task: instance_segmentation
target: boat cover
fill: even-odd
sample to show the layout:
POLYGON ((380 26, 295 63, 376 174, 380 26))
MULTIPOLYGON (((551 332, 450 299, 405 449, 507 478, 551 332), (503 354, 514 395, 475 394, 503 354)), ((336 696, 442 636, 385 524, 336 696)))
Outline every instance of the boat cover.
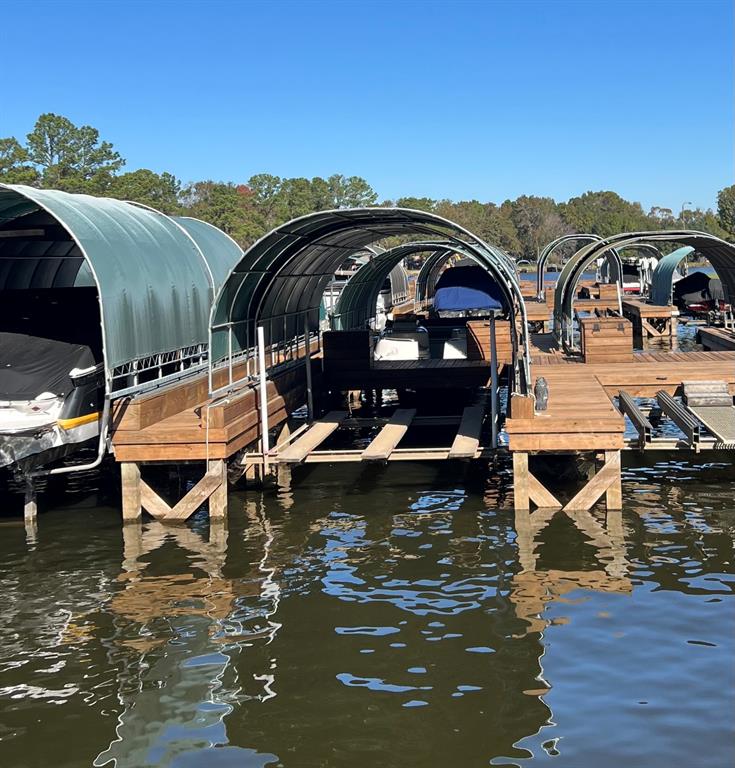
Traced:
POLYGON ((85 369, 94 366, 96 362, 89 347, 23 334, 0 332, 0 401, 32 400, 44 392, 51 392, 58 396, 65 396, 73 387, 69 374, 74 369, 85 369))
POLYGON ((445 270, 437 281, 434 299, 434 310, 441 311, 495 310, 503 308, 503 295, 501 289, 492 277, 484 268, 475 265, 455 267, 445 270))
POLYGON ((673 288, 674 302, 678 305, 684 305, 699 304, 711 301, 719 301, 724 300, 724 291, 720 280, 700 271, 695 271, 675 283, 673 288))

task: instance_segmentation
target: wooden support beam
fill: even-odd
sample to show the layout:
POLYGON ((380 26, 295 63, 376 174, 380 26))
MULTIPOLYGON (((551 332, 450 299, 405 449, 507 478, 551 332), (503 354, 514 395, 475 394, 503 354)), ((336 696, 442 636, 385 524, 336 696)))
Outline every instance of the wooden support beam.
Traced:
POLYGON ((277 458, 278 462, 295 463, 301 463, 311 451, 315 449, 338 428, 340 424, 348 415, 346 411, 331 411, 312 425, 300 438, 288 446, 277 458))
POLYGON ((37 500, 35 484, 33 478, 29 477, 26 477, 25 484, 24 507, 24 519, 26 524, 31 524, 36 520, 37 514, 37 500))
POLYGON ((378 434, 362 452, 361 461, 386 461, 405 435, 416 413, 416 409, 397 409, 388 423, 384 425, 378 434))
POLYGON ((528 453, 522 452, 513 452, 514 494, 515 501, 514 505, 516 509, 529 510, 531 502, 539 508, 544 510, 550 514, 564 507, 552 493, 548 491, 538 479, 528 469, 528 453))
MULTIPOLYGON (((606 461, 602 469, 566 504, 564 511, 589 510, 603 494, 607 492, 611 485, 620 483, 620 451, 605 451, 606 461)), ((621 499, 622 493, 614 487, 609 494, 613 504, 619 504, 618 495, 621 499)))
POLYGON ((621 467, 621 455, 620 451, 605 451, 605 458, 606 466, 612 466, 616 471, 615 477, 611 482, 606 491, 606 504, 608 510, 618 510, 622 509, 622 490, 621 467))
POLYGON ((122 462, 120 466, 121 470, 122 500, 122 513, 124 522, 139 521, 142 515, 141 496, 141 484, 140 469, 138 464, 134 462, 122 462))
POLYGON ((530 505, 529 475, 528 464, 528 453, 522 452, 513 452, 514 507, 519 510, 530 510, 530 505))
POLYGON ((227 461, 222 460, 209 461, 208 468, 208 473, 219 477, 219 484, 212 492, 209 498, 209 514, 210 520, 221 520, 227 517, 228 495, 227 461))
POLYGON ((529 470, 528 475, 528 488, 530 500, 539 508, 551 510, 560 510, 563 506, 556 498, 553 494, 549 492, 535 476, 529 470))
POLYGON ((450 449, 449 458, 473 458, 479 447, 485 409, 484 406, 472 406, 464 408, 462 418, 456 435, 450 449))
POLYGON ((144 481, 140 479, 140 500, 143 508, 160 522, 181 522, 189 518, 205 501, 209 500, 210 517, 217 519, 225 518, 227 507, 227 485, 226 462, 220 460, 210 462, 207 471, 202 479, 180 500, 172 507, 164 500, 144 481))
POLYGON ((534 412, 535 404, 533 397, 529 396, 523 396, 516 393, 512 393, 510 401, 510 415, 512 419, 533 419, 535 414, 534 412))

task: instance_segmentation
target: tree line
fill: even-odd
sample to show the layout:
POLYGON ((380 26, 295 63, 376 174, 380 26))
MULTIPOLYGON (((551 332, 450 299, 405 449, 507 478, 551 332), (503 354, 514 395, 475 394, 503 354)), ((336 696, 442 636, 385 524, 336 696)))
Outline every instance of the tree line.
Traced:
POLYGON ((283 178, 268 174, 256 174, 243 183, 204 180, 183 184, 174 174, 143 169, 124 172, 125 159, 91 126, 77 126, 66 117, 50 113, 40 115, 32 131, 22 141, 15 137, 0 138, 0 181, 110 197, 144 203, 165 213, 192 216, 216 225, 245 247, 281 223, 318 210, 379 205, 415 208, 433 212, 457 223, 517 257, 534 260, 543 245, 564 234, 584 231, 605 237, 622 232, 669 228, 697 229, 735 242, 735 184, 718 192, 718 210, 684 209, 677 213, 668 208, 653 206, 647 213, 638 202, 627 201, 613 191, 590 191, 561 203, 549 197, 526 195, 501 203, 408 197, 382 201, 364 178, 335 174, 325 178, 283 178))

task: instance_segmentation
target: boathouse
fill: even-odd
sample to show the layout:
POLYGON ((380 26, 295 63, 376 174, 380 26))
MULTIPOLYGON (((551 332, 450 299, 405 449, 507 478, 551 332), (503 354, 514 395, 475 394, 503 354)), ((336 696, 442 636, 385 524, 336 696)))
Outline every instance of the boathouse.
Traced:
MULTIPOLYGON (((0 186, 0 331, 14 338, 39 338, 87 347, 99 376, 99 390, 75 422, 83 423, 92 438, 98 434, 97 455, 90 466, 96 466, 106 454, 116 412, 127 398, 207 370, 210 311, 213 298, 243 253, 231 238, 205 222, 186 217, 171 217, 145 206, 112 199, 4 184, 0 186)), ((71 471, 66 467, 43 468, 23 466, 19 470, 28 476, 71 471)), ((62 424, 64 435, 77 427, 76 423, 62 424)), ((30 487, 28 503, 34 504, 30 487)), ((14 362, 5 358, 6 367, 14 362)))
MULTIPOLYGON (((731 448, 735 441, 735 352, 635 351, 632 316, 651 329, 673 310, 619 294, 620 250, 669 244, 694 248, 715 267, 730 302, 735 294, 735 246, 696 231, 628 233, 604 239, 591 235, 570 236, 544 248, 546 257, 565 242, 580 239, 585 242, 566 264, 552 293, 526 293, 510 255, 458 225, 431 213, 397 208, 354 209, 319 212, 285 223, 244 251, 214 226, 124 202, 20 187, 0 187, 0 283, 3 324, 14 329, 22 322, 49 334, 87 333, 103 370, 104 407, 95 416, 99 426, 98 463, 109 447, 121 469, 123 519, 136 522, 144 511, 163 521, 183 521, 207 501, 212 518, 226 512, 228 478, 265 476, 275 468, 314 463, 492 459, 499 450, 513 454, 515 508, 586 510, 604 495, 609 509, 621 507, 621 450, 694 451, 731 448), (494 298, 481 312, 441 313, 437 296, 443 281, 452 286, 461 269, 456 260, 470 262, 492 281, 494 298), (426 254, 414 283, 412 312, 394 314, 386 335, 375 324, 377 295, 407 255, 426 254), (555 457, 588 456, 598 471, 564 502, 533 474, 555 457), (200 479, 179 499, 170 503, 155 489, 149 466, 185 464, 200 468, 200 479), (336 272, 368 248, 373 256, 351 274, 325 319, 323 297, 336 272), (679 427, 684 437, 656 437, 641 398, 655 398, 661 412, 679 427), (584 284, 586 295, 579 297, 586 268, 608 259, 613 282, 584 284), (553 304, 554 334, 533 332, 550 321, 553 304), (305 405, 307 417, 294 427, 291 417, 305 405), (385 406, 380 393, 393 392, 385 406)), ((656 277, 656 296, 673 259, 672 255, 656 277)))

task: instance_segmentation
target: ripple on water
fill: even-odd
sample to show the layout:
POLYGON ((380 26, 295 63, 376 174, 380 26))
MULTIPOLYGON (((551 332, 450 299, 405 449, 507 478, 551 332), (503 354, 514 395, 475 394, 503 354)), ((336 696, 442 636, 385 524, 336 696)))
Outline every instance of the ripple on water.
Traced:
POLYGON ((730 714, 735 703, 732 534, 735 529, 732 476, 716 465, 704 471, 680 461, 626 472, 626 511, 617 521, 598 510, 573 520, 560 513, 531 536, 516 535, 514 514, 486 497, 487 486, 454 467, 440 480, 426 482, 426 468, 381 468, 352 487, 333 471, 295 471, 289 493, 233 496, 229 531, 207 526, 203 518, 175 530, 148 522, 138 534, 120 531, 117 510, 65 510, 42 515, 35 548, 27 548, 23 532, 4 528, 0 543, 0 588, 4 600, 0 638, 0 765, 152 765, 190 766, 447 765, 669 766, 729 765, 734 749, 730 714))

